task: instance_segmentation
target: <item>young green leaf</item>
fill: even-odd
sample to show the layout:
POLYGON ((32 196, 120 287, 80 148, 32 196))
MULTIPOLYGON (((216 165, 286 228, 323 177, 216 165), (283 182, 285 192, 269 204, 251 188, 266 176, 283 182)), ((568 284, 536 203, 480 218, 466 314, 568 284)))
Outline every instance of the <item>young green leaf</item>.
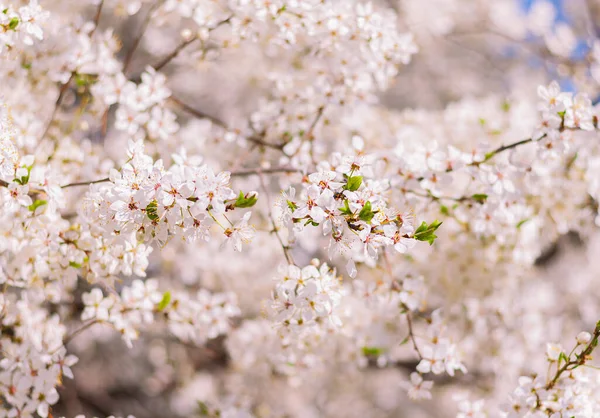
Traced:
POLYGON ((435 219, 431 224, 427 225, 427 223, 423 221, 416 231, 415 230, 414 238, 420 241, 427 241, 431 246, 437 237, 434 233, 439 227, 443 223, 435 219))
POLYGON ((375 357, 380 355, 383 354, 383 349, 378 347, 370 347, 364 346, 366 347, 362 347, 362 349, 363 355, 375 357))
POLYGON ((160 302, 158 303, 157 308, 158 311, 163 311, 169 304, 171 300, 171 295, 170 291, 166 291, 163 295, 163 296, 160 302))
POLYGON ((367 201, 359 213, 359 219, 360 219, 366 222, 370 222, 374 216, 376 214, 372 211, 372 207, 370 201, 367 201))
POLYGON ((351 176, 353 177, 349 177, 346 185, 346 189, 350 191, 355 191, 359 189, 361 185, 363 180, 363 176, 351 176))
POLYGON ((13 17, 10 21, 8 25, 10 30, 15 30, 19 24, 20 23, 19 18, 15 17, 13 17))
POLYGON ((242 208, 248 208, 253 206, 257 203, 258 197, 256 193, 248 195, 248 194, 245 195, 241 190, 240 193, 234 205, 235 207, 242 208))
POLYGON ((48 201, 39 199, 40 200, 37 200, 30 205, 29 204, 28 208, 31 212, 35 212, 36 209, 42 206, 47 204, 47 202, 48 201))
POLYGON ((340 208, 339 209, 340 212, 345 215, 352 215, 352 212, 349 206, 349 202, 348 199, 345 199, 344 202, 344 207, 340 208))
POLYGON ((159 217, 157 211, 158 206, 156 200, 153 200, 147 205, 146 210, 146 214, 149 219, 153 221, 155 221, 159 219, 159 217))
POLYGON ((488 197, 488 195, 486 194, 475 194, 471 196, 472 199, 481 204, 485 203, 488 197))

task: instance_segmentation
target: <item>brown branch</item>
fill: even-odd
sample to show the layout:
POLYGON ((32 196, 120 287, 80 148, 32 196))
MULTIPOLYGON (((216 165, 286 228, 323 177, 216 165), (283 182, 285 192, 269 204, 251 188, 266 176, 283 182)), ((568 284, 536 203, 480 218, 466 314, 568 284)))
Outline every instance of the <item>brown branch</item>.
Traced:
POLYGON ((198 39, 197 36, 194 36, 189 39, 184 41, 177 46, 172 52, 165 57, 158 63, 153 66, 156 71, 159 71, 165 66, 172 60, 179 55, 179 53, 189 45, 198 39))
POLYGON ((302 171, 296 168, 290 167, 272 167, 270 168, 264 168, 244 169, 236 171, 232 171, 231 174, 232 177, 239 177, 251 175, 257 175, 277 173, 298 173, 302 171))
MULTIPOLYGON (((294 173, 301 172, 301 170, 296 168, 290 167, 273 167, 269 168, 261 168, 245 169, 231 172, 231 177, 240 177, 252 175, 256 175, 278 173, 294 173)), ((92 184, 96 184, 101 183, 108 182, 111 180, 107 177, 102 179, 86 181, 77 182, 66 184, 61 186, 61 188, 65 188, 81 186, 88 186, 92 184)), ((0 186, 8 187, 8 183, 0 179, 0 186)))
POLYGON ((203 119, 209 119, 213 123, 225 129, 228 129, 226 123, 218 118, 205 113, 190 106, 185 103, 179 99, 173 96, 170 96, 169 99, 177 105, 183 110, 188 113, 198 118, 203 119))
POLYGON ((276 236, 278 240, 283 251, 285 257, 288 264, 295 264, 292 257, 289 253, 289 246, 285 245, 281 237, 273 216, 271 211, 271 207, 272 207, 270 198, 268 190, 266 186, 262 172, 258 172, 261 185, 266 197, 268 208, 268 216, 271 222, 272 226, 272 231, 276 236))
POLYGON ((102 9, 104 4, 104 0, 101 0, 97 8, 95 16, 93 21, 94 23, 94 27, 91 31, 89 35, 91 39, 91 37, 96 30, 98 26, 100 19, 102 11, 102 9))
POLYGON ((61 186, 61 188, 66 188, 78 186, 85 186, 93 184, 101 183, 110 181, 110 179, 108 178, 102 178, 102 179, 90 181, 86 181, 70 183, 65 185, 61 186))
POLYGON ((566 371, 572 370, 580 366, 584 365, 587 360, 598 344, 598 341, 600 337, 600 320, 596 325, 593 333, 592 338, 588 344, 581 353, 576 355, 574 360, 568 359, 564 365, 556 371, 555 376, 550 380, 546 386, 546 390, 550 390, 555 386, 559 379, 562 374, 566 371))
POLYGON ((423 356, 420 351, 416 342, 416 339, 414 334, 412 320, 411 315, 409 311, 406 312, 406 316, 408 327, 409 333, 409 337, 412 343, 414 349, 418 355, 420 359, 423 359, 423 356))
POLYGON ((142 23, 139 34, 135 39, 132 46, 129 50, 124 60, 123 68, 122 72, 125 74, 128 69, 134 54, 138 47, 144 34, 148 27, 153 15, 154 11, 161 5, 162 1, 160 0, 151 6, 145 18, 142 23))
MULTIPOLYGON (((189 39, 184 41, 176 47, 173 51, 157 64, 154 67, 156 71, 160 70, 179 54, 183 49, 199 38, 195 35, 189 39)), ((230 22, 233 15, 219 22, 214 26, 208 29, 209 33, 221 26, 225 24, 230 22)))
POLYGON ((103 320, 95 319, 85 324, 68 335, 67 335, 63 341, 63 346, 65 346, 71 341, 78 335, 95 324, 103 322, 101 321, 103 320))
POLYGON ((40 139, 45 138, 55 118, 61 103, 68 88, 71 82, 74 77, 75 73, 73 72, 70 76, 67 82, 61 86, 55 105, 49 120, 42 135, 40 139))

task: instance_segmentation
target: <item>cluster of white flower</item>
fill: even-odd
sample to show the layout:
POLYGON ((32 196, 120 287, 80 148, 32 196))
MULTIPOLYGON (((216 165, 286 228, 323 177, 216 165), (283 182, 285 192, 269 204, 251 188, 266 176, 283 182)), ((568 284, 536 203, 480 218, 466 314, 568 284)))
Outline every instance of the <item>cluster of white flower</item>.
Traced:
POLYGON ((594 6, 581 7, 586 28, 570 27, 566 11, 544 0, 522 8, 514 0, 402 2, 319 0, 91 0, 86 2, 15 0, 0 5, 0 354, 0 418, 122 414, 149 415, 142 397, 156 395, 157 413, 167 416, 424 416, 437 406, 441 417, 600 417, 600 378, 592 359, 600 331, 579 333, 573 350, 564 350, 564 338, 598 320, 594 238, 600 221, 600 105, 600 45, 594 20, 600 13, 594 6), (103 373, 112 374, 120 355, 107 362, 102 353, 134 347, 146 370, 138 374, 136 361, 117 380, 137 402, 114 401, 103 373), (537 268, 575 234, 589 249, 583 262, 571 262, 562 270, 537 268), (79 356, 75 374, 93 373, 106 396, 97 400, 85 393, 87 382, 66 383, 79 356), (438 407, 448 396, 454 401, 455 409, 438 407), (411 401, 430 399, 433 407, 411 401), (549 369, 545 380, 535 370, 549 369))
POLYGON ((0 392, 2 396, 2 409, 0 413, 1 417, 31 416, 35 413, 44 418, 49 416, 50 407, 58 401, 59 397, 56 387, 58 382, 64 377, 73 379, 73 374, 70 368, 77 362, 77 357, 67 354, 63 344, 65 329, 57 315, 50 315, 42 306, 45 300, 44 296, 38 292, 25 292, 24 297, 19 300, 13 295, 0 295, 0 346, 2 350, 2 358, 0 362, 0 392))
POLYGON ((224 235, 237 251, 241 251, 242 242, 249 242, 253 235, 253 228, 247 224, 251 212, 246 213, 239 223, 224 228, 215 216, 224 216, 225 212, 240 207, 250 207, 257 201, 257 193, 240 193, 239 197, 229 186, 230 172, 224 172, 215 174, 211 168, 196 163, 198 159, 187 159, 185 155, 174 155, 175 164, 166 171, 161 160, 154 161, 144 153, 144 143, 130 141, 128 149, 128 162, 118 170, 112 170, 108 182, 89 192, 84 202, 82 214, 89 223, 100 222, 108 236, 118 236, 120 240, 130 241, 132 246, 136 246, 138 241, 142 242, 156 240, 164 245, 171 236, 179 236, 189 242, 197 239, 208 240, 210 227, 214 222, 222 226, 224 235))
POLYGON ((301 269, 293 264, 282 268, 279 279, 268 307, 268 312, 281 339, 281 343, 288 363, 297 366, 311 362, 311 356, 305 356, 306 351, 318 352, 318 346, 326 338, 328 333, 334 332, 342 326, 341 321, 336 311, 339 307, 342 296, 340 282, 335 273, 327 264, 320 265, 317 259, 314 263, 301 269))
POLYGON ((125 342, 130 346, 139 335, 139 329, 148 324, 154 323, 156 315, 162 313, 166 318, 169 330, 182 341, 203 345, 208 339, 213 339, 228 332, 230 328, 230 319, 240 315, 239 309, 236 305, 235 295, 224 293, 212 294, 205 290, 199 291, 196 298, 190 298, 186 292, 169 292, 161 293, 158 289, 158 281, 154 279, 149 279, 145 281, 134 280, 130 287, 123 287, 120 294, 109 293, 106 297, 99 288, 95 288, 82 296, 85 307, 81 315, 82 321, 88 321, 88 325, 95 323, 108 323, 121 334, 125 342))
POLYGON ((579 417, 592 417, 600 414, 600 406, 597 391, 600 380, 597 373, 588 368, 592 352, 597 345, 600 332, 600 324, 598 324, 593 335, 588 332, 582 332, 577 335, 576 344, 568 354, 561 346, 556 344, 547 344, 548 375, 545 382, 540 375, 528 376, 520 376, 519 385, 510 396, 504 417, 513 418, 560 417, 565 415, 579 417))
POLYGON ((152 141, 167 141, 179 128, 174 113, 164 106, 171 93, 166 86, 166 77, 162 74, 155 71, 152 67, 148 67, 141 75, 141 84, 137 85, 127 79, 123 73, 110 74, 99 79, 92 87, 93 94, 104 102, 108 108, 112 105, 119 104, 115 117, 115 129, 123 131, 132 138, 147 138, 152 141))
POLYGON ((415 226, 415 216, 409 211, 403 212, 388 206, 390 186, 390 180, 375 178, 373 167, 375 160, 374 156, 363 155, 359 150, 356 155, 350 156, 333 155, 330 161, 321 163, 318 172, 308 175, 303 182, 303 189, 299 199, 295 198, 295 189, 291 188, 281 201, 283 221, 288 224, 290 230, 299 232, 307 225, 322 226, 323 234, 330 237, 328 248, 330 258, 339 253, 350 251, 349 260, 346 267, 349 275, 355 278, 357 271, 354 260, 364 261, 373 265, 377 260, 380 251, 386 247, 392 247, 396 251, 403 254, 415 245, 417 240, 433 242, 436 237, 434 233, 441 223, 436 221, 428 225, 424 222, 419 226, 415 226))
POLYGON ((49 18, 49 13, 41 8, 37 0, 30 0, 26 6, 16 8, 11 4, 0 4, 0 25, 2 28, 2 33, 0 36, 0 52, 4 54, 9 53, 12 48, 17 49, 20 42, 26 45, 32 45, 35 39, 39 40, 43 40, 43 31, 40 23, 49 18))

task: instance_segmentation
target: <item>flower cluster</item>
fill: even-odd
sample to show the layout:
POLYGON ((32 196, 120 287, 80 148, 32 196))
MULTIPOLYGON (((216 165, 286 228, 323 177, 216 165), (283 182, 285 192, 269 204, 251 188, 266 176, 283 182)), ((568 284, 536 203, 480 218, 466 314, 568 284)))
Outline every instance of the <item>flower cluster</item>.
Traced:
POLYGON ((597 322, 597 253, 600 249, 600 104, 600 43, 597 38, 600 10, 591 2, 579 8, 542 0, 395 2, 355 0, 110 0, 68 1, 9 0, 0 5, 0 279, 0 418, 102 415, 260 417, 270 416, 377 417, 393 416, 583 418, 600 417, 599 376, 594 360, 600 329, 578 333, 575 342, 564 339, 597 322))
POLYGON ((586 366, 590 366, 591 354, 597 344, 600 331, 600 324, 598 324, 593 335, 588 332, 582 332, 577 335, 576 344, 568 354, 558 345, 549 343, 547 348, 548 374, 545 382, 540 375, 528 376, 520 376, 519 385, 509 397, 509 401, 505 408, 505 416, 509 418, 557 417, 568 415, 574 416, 591 417, 599 414, 600 408, 595 390, 599 383, 597 374, 590 371, 586 366))
POLYGON ((49 410, 59 399, 56 385, 64 377, 72 379, 73 375, 70 367, 77 363, 77 357, 68 354, 62 344, 65 328, 57 315, 49 315, 41 305, 44 301, 43 293, 27 292, 27 305, 12 295, 0 295, 0 345, 2 349, 2 358, 0 362, 0 391, 2 395, 2 416, 31 416, 35 413, 44 418, 49 416, 49 410))
POLYGON ((149 279, 145 281, 134 280, 130 287, 124 287, 119 295, 111 293, 105 296, 99 288, 95 288, 82 296, 85 307, 81 315, 81 320, 90 323, 107 323, 120 333, 125 342, 131 347, 133 340, 138 339, 140 327, 154 323, 155 317, 160 314, 164 315, 170 332, 183 341, 202 345, 208 340, 227 333, 230 328, 230 319, 239 315, 234 294, 221 293, 212 294, 205 290, 198 291, 196 298, 190 298, 186 292, 169 292, 161 293, 158 289, 158 281, 154 279, 149 279))
POLYGON ((284 222, 295 225, 292 230, 301 231, 306 225, 321 226, 323 234, 330 237, 328 248, 330 258, 339 253, 350 252, 347 270, 350 277, 355 277, 357 272, 354 261, 356 259, 374 264, 377 260, 379 253, 383 248, 390 247, 399 253, 405 253, 414 246, 417 240, 433 242, 436 237, 434 232, 441 224, 436 221, 428 225, 424 221, 418 228, 415 222, 415 216, 409 211, 402 212, 388 205, 389 199, 390 183, 388 179, 375 179, 373 169, 374 159, 359 152, 353 156, 333 155, 330 162, 322 164, 318 172, 310 174, 304 179, 302 192, 297 200, 295 196, 295 189, 291 188, 282 201, 284 222))
MULTIPOLYGON (((215 217, 238 207, 248 207, 254 204, 257 198, 256 192, 244 195, 243 191, 236 199, 236 194, 229 186, 230 172, 216 173, 206 165, 195 164, 195 159, 188 159, 180 155, 173 156, 176 163, 167 170, 163 166, 162 160, 152 161, 151 157, 145 154, 143 142, 131 141, 128 150, 128 161, 118 170, 112 170, 108 184, 100 186, 90 192, 84 202, 82 214, 89 223, 100 222, 110 236, 118 235, 122 240, 143 241, 157 240, 163 245, 173 236, 178 236, 187 241, 193 241, 197 239, 208 240, 210 226, 215 223, 221 225, 215 217)), ((241 221, 227 228, 223 227, 225 238, 232 243, 236 250, 241 251, 241 242, 249 242, 253 235, 252 227, 247 225, 251 212, 247 212, 241 221)))
POLYGON ((166 77, 162 74, 155 71, 152 67, 148 67, 141 75, 141 83, 138 85, 128 80, 122 72, 106 75, 99 79, 92 87, 92 91, 95 97, 103 101, 108 108, 112 105, 119 104, 115 115, 116 119, 114 125, 115 129, 123 131, 129 136, 135 138, 147 138, 151 141, 166 141, 179 129, 175 114, 165 106, 166 101, 172 93, 166 85, 166 77))
POLYGON ((0 37, 0 52, 5 53, 11 49, 17 47, 21 42, 27 45, 32 45, 35 40, 43 40, 43 30, 40 24, 49 17, 49 13, 41 8, 37 0, 30 0, 27 5, 20 7, 15 7, 11 4, 6 5, 0 4, 1 11, 0 16, 0 25, 2 28, 2 34, 0 37))

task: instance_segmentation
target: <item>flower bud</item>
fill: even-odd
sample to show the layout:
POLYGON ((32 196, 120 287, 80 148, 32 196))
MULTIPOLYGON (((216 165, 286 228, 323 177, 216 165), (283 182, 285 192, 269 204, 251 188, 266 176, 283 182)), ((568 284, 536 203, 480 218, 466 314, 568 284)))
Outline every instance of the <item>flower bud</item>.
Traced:
POLYGON ((586 344, 590 342, 592 338, 591 334, 588 332, 583 331, 578 334, 576 338, 578 344, 586 344))

